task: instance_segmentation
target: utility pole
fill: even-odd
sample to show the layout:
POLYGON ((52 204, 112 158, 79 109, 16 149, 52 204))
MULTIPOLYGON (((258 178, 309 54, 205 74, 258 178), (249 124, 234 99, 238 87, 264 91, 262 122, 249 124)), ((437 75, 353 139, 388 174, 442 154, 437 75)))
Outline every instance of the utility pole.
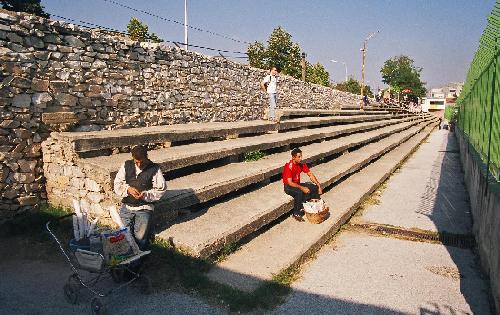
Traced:
POLYGON ((363 48, 360 49, 362 53, 362 73, 361 92, 361 98, 362 100, 360 108, 362 111, 364 108, 364 102, 363 100, 364 96, 365 82, 364 77, 365 79, 365 66, 366 54, 367 44, 368 40, 375 36, 376 34, 380 32, 381 31, 377 31, 377 32, 372 33, 367 37, 363 43, 363 48))
POLYGON ((361 97, 362 101, 361 104, 360 109, 364 110, 364 97, 365 79, 365 68, 366 50, 366 46, 367 40, 365 40, 363 44, 363 48, 361 49, 362 53, 362 71, 361 90, 361 97))
POLYGON ((306 62, 305 57, 306 59, 306 53, 304 52, 302 52, 301 57, 302 74, 302 81, 306 82, 306 62))
POLYGON ((187 0, 184 0, 184 47, 187 52, 188 49, 188 24, 187 7, 187 0))

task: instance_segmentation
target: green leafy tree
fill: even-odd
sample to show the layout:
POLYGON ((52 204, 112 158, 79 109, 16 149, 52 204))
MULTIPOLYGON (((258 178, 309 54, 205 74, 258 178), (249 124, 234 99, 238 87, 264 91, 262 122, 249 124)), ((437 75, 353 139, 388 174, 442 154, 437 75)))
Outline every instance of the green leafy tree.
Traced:
POLYGON ((249 61, 251 66, 263 69, 266 69, 270 67, 268 64, 266 54, 266 50, 265 46, 261 43, 259 42, 255 42, 248 47, 247 52, 247 53, 249 57, 249 61))
POLYGON ((152 42, 157 43, 164 42, 164 40, 159 37, 156 33, 152 33, 148 35, 149 40, 152 42))
POLYGON ((292 36, 287 31, 280 27, 274 29, 267 42, 267 48, 261 42, 256 42, 248 47, 247 51, 249 58, 249 62, 251 66, 260 68, 267 69, 272 65, 276 65, 282 73, 289 75, 296 78, 301 78, 301 51, 300 46, 292 41, 292 36))
POLYGON ((380 71, 384 82, 390 86, 392 90, 398 93, 403 90, 408 89, 412 90, 411 96, 421 97, 425 95, 426 92, 425 83, 421 81, 420 76, 422 68, 416 67, 413 60, 407 56, 401 55, 392 58, 386 61, 380 71))
POLYGON ((330 84, 329 74, 324 67, 324 66, 319 63, 312 65, 308 63, 307 62, 306 81, 309 82, 325 86, 329 86, 330 84))
POLYGON ((132 17, 129 22, 127 26, 127 30, 130 38, 133 40, 141 42, 148 41, 159 43, 164 41, 161 39, 154 33, 148 34, 149 28, 147 24, 143 23, 135 17, 132 17))
MULTIPOLYGON (((361 93, 361 85, 359 81, 355 80, 351 77, 345 82, 341 82, 334 86, 335 89, 342 91, 360 95, 361 93)), ((365 85, 365 92, 369 97, 373 97, 373 91, 372 93, 371 88, 369 85, 365 85)))
POLYGON ((34 14, 42 17, 49 18, 50 14, 46 13, 43 6, 41 4, 41 0, 0 0, 0 4, 2 4, 2 8, 7 10, 19 12, 24 12, 34 14))

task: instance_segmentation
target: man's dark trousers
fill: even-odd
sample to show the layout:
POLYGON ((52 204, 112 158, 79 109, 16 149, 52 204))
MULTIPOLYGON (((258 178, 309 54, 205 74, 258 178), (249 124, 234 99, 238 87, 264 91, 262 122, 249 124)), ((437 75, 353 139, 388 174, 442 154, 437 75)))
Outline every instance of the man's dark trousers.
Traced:
POLYGON ((309 183, 302 183, 299 185, 307 187, 310 189, 310 193, 306 194, 298 188, 289 186, 290 185, 284 185, 284 189, 285 193, 293 197, 294 199, 294 204, 293 215, 302 215, 301 210, 303 207, 303 203, 312 199, 319 199, 320 197, 318 193, 318 188, 315 184, 307 182, 309 183))

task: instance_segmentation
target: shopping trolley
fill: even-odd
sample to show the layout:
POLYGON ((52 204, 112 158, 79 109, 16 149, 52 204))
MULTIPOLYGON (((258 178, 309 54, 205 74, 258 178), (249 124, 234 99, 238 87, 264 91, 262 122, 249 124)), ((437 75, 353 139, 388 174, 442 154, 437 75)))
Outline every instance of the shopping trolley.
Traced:
POLYGON ((69 264, 73 273, 69 277, 63 288, 65 298, 69 303, 73 304, 77 303, 80 290, 85 289, 92 293, 91 306, 92 314, 106 314, 106 309, 104 299, 115 292, 133 283, 139 288, 142 293, 149 294, 152 289, 151 281, 149 277, 138 272, 135 268, 143 257, 149 255, 151 251, 144 251, 129 257, 115 264, 110 264, 105 258, 100 246, 93 246, 91 237, 98 238, 102 235, 96 232, 93 236, 79 241, 71 238, 67 250, 50 227, 53 222, 75 215, 75 212, 50 221, 46 222, 46 229, 55 241, 69 264), (100 288, 98 285, 103 283, 109 285, 109 283, 114 285, 110 288, 100 288))

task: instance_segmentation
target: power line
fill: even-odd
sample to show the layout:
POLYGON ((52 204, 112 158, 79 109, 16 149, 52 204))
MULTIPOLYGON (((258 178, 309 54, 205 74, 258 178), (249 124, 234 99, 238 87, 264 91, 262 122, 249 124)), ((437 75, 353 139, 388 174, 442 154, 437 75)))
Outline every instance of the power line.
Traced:
MULTIPOLYGON (((51 16, 59 18, 73 22, 73 23, 83 27, 90 28, 96 27, 107 31, 123 35, 129 36, 130 34, 125 31, 118 30, 97 24, 81 20, 77 20, 54 14, 51 13, 51 16)), ((246 52, 234 51, 202 46, 190 44, 187 46, 191 47, 224 53, 242 54, 244 55, 248 54, 246 52)), ((185 43, 179 42, 174 41, 164 40, 164 42, 169 43, 176 45, 185 45, 185 43)), ((247 58, 245 55, 240 57, 230 57, 233 58, 247 58)), ((152 39, 147 37, 146 39, 152 39)))
MULTIPOLYGON (((172 19, 166 18, 144 10, 134 8, 123 4, 113 0, 101 0, 105 2, 107 2, 133 11, 142 13, 163 20, 184 26, 186 25, 182 22, 177 21, 172 19)), ((236 42, 244 44, 253 44, 246 41, 237 39, 227 35, 211 31, 189 25, 186 26, 189 28, 198 31, 207 33, 212 35, 217 36, 236 42)))

